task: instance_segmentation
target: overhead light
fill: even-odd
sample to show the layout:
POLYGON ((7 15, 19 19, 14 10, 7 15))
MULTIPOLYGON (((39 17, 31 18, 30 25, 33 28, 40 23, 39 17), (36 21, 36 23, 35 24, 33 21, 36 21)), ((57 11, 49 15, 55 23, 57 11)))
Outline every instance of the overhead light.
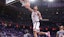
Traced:
POLYGON ((35 0, 30 0, 30 2, 35 2, 35 0))
POLYGON ((53 2, 55 0, 48 0, 49 2, 53 2))

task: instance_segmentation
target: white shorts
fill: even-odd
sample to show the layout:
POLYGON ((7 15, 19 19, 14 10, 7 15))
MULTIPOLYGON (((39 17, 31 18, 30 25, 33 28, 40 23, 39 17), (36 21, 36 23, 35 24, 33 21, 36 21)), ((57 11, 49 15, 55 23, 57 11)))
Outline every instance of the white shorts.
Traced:
POLYGON ((40 23, 41 22, 33 22, 33 31, 40 32, 40 27, 39 29, 40 23))

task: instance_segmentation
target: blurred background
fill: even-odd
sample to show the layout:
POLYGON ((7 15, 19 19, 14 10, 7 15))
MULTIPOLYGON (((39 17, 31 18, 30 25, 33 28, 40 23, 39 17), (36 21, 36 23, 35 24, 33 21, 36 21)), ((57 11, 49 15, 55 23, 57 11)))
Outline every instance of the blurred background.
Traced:
MULTIPOLYGON (((1 37, 5 37, 5 36, 12 37, 15 36, 15 37, 22 37, 24 35, 24 31, 25 29, 28 29, 33 37, 33 31, 32 31, 32 26, 34 26, 32 25, 31 14, 30 11, 20 5, 23 5, 18 0, 0 0, 0 35, 1 37), (13 35, 12 34, 13 34, 13 35), (11 36, 12 35, 12 36, 11 36)), ((41 31, 45 31, 45 32, 50 31, 51 32, 51 37, 56 37, 56 32, 59 30, 59 27, 60 25, 64 25, 64 0, 32 0, 30 1, 31 2, 31 8, 33 8, 33 6, 37 5, 38 6, 40 12, 41 12, 42 16, 44 19, 49 19, 49 21, 40 21, 41 23, 40 29, 41 31)), ((41 37, 46 37, 46 36, 41 36, 41 37)))

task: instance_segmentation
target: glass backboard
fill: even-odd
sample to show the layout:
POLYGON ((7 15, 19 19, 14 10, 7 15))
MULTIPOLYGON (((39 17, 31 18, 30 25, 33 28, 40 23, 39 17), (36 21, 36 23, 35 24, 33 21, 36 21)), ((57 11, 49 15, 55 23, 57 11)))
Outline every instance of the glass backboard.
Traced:
POLYGON ((8 4, 16 0, 6 0, 6 4, 8 4))

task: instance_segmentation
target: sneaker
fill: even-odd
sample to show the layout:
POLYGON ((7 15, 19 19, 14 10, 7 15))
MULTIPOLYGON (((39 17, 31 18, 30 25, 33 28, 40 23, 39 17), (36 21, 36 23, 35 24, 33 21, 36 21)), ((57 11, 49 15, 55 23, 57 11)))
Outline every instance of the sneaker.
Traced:
POLYGON ((50 37, 50 33, 49 30, 46 34, 46 36, 50 37))

